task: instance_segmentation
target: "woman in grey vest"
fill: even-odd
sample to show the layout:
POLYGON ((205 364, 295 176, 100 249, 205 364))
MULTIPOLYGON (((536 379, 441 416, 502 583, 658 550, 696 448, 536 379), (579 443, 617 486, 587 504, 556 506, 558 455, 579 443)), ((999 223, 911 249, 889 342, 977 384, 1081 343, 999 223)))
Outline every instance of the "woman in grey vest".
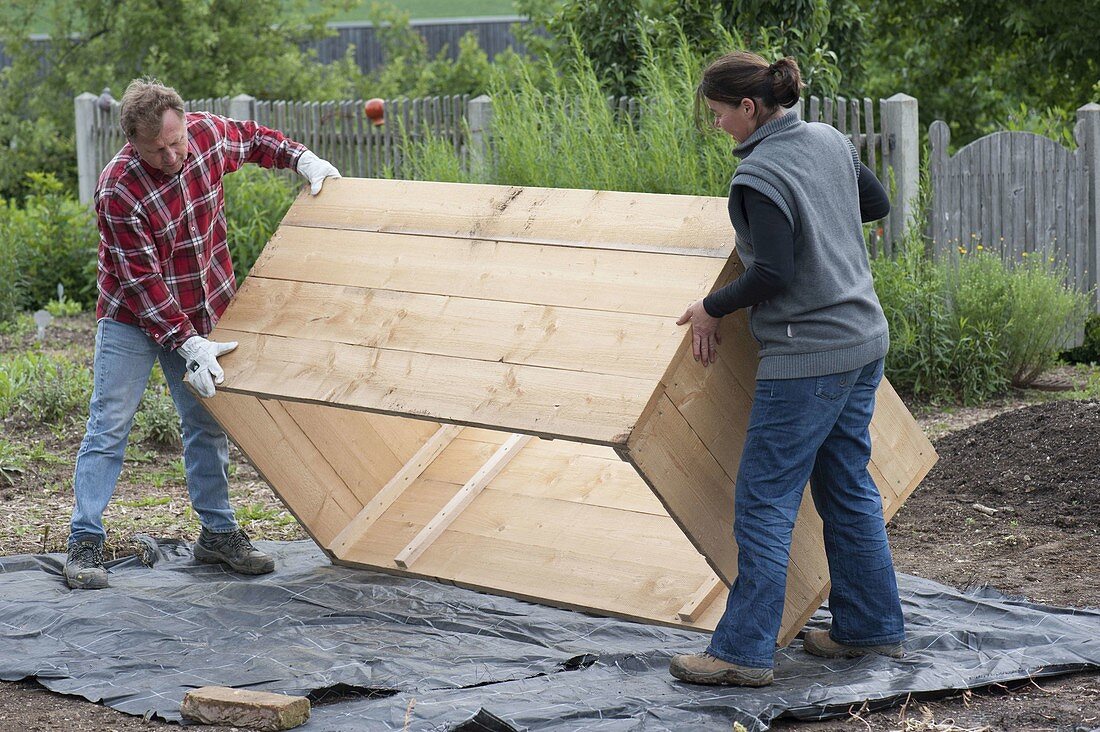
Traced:
POLYGON ((788 57, 771 64, 755 54, 736 51, 709 65, 697 90, 697 104, 713 113, 714 125, 738 141, 733 153, 741 159, 730 186, 729 211, 745 272, 737 280, 691 305, 677 323, 691 325, 694 357, 704 368, 714 361, 720 318, 742 308, 750 308, 750 328, 761 348, 755 395, 736 485, 734 531, 738 547, 738 573, 725 612, 705 653, 674 656, 669 669, 676 678, 695 683, 761 686, 771 683, 774 651, 782 614, 793 525, 807 479, 822 522, 832 587, 828 602, 834 619, 830 630, 806 633, 804 650, 819 656, 903 655, 903 620, 879 493, 867 470, 871 450, 869 426, 889 340, 887 323, 873 288, 861 223, 884 217, 890 208, 885 192, 846 137, 830 125, 802 122, 792 110, 803 88, 797 62, 788 57))

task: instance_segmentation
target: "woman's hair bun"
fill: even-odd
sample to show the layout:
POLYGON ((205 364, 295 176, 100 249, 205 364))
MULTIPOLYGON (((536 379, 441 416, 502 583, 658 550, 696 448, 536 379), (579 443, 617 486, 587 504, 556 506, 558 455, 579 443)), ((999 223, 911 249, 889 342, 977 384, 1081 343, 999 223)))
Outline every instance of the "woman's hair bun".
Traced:
POLYGON ((780 59, 768 66, 768 71, 772 78, 774 99, 777 104, 785 108, 793 107, 799 100, 803 86, 800 70, 796 60, 789 56, 780 59))

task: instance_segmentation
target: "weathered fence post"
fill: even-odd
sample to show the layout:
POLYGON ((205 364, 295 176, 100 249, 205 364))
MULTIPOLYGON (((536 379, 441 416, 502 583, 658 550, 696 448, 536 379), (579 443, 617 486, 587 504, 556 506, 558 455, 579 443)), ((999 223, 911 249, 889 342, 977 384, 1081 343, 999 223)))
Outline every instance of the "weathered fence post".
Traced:
POLYGON ((1075 135, 1078 146, 1077 154, 1078 172, 1076 213, 1078 224, 1078 245, 1086 249, 1085 265, 1090 271, 1084 280, 1084 285, 1092 290, 1094 312, 1100 313, 1100 294, 1096 291, 1100 283, 1100 104, 1090 103, 1078 108, 1075 135))
POLYGON ((238 120, 250 120, 254 119, 254 108, 255 98, 244 94, 240 94, 230 99, 229 104, 228 116, 233 119, 238 120))
POLYGON ((75 117, 76 150, 78 169, 78 195, 81 203, 91 204, 99 172, 96 168, 96 160, 94 142, 92 138, 95 109, 98 96, 86 92, 74 97, 75 117))
POLYGON ((467 122, 469 129, 469 170, 474 179, 482 179, 491 169, 493 159, 491 146, 492 102, 490 96, 482 94, 470 100, 467 105, 467 122))
POLYGON ((804 100, 800 97, 796 103, 793 108, 799 120, 805 119, 804 112, 804 100))
POLYGON ((888 239, 891 244, 900 242, 913 215, 919 191, 919 154, 920 150, 919 137, 918 102, 915 98, 899 92, 882 102, 882 129, 887 138, 894 185, 892 192, 888 239))

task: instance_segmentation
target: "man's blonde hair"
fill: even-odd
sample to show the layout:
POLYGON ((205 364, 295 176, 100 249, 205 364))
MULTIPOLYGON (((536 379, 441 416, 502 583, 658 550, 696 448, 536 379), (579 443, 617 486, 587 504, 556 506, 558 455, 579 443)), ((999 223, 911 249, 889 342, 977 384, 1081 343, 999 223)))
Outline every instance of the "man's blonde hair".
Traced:
POLYGON ((185 114, 183 100, 176 90, 160 83, 157 79, 150 77, 144 77, 131 81, 121 99, 120 118, 121 129, 128 140, 133 140, 139 132, 147 136, 156 136, 161 129, 164 112, 169 109, 176 111, 182 118, 185 114))

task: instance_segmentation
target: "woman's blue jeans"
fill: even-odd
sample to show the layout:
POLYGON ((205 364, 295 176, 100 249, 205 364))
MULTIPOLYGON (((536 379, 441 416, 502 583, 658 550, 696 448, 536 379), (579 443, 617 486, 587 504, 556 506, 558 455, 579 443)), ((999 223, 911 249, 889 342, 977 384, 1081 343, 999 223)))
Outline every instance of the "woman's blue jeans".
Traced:
POLYGON ((736 485, 734 532, 738 547, 738 575, 730 591, 726 610, 713 635, 707 653, 732 663, 757 668, 772 668, 783 608, 793 526, 808 479, 822 523, 832 587, 829 597, 833 640, 850 645, 874 645, 898 642, 904 639, 903 619, 879 491, 867 471, 871 450, 869 427, 883 365, 882 359, 854 371, 818 377, 758 381, 736 485))
POLYGON ((101 518, 116 488, 131 427, 155 360, 159 360, 181 421, 185 472, 191 502, 203 526, 213 531, 233 531, 236 525, 228 494, 228 443, 226 434, 182 381, 185 370, 184 359, 175 352, 162 348, 139 328, 107 319, 98 322, 95 344, 93 390, 85 436, 77 454, 74 478, 75 503, 71 521, 70 543, 91 540, 102 542, 106 536, 101 518))

